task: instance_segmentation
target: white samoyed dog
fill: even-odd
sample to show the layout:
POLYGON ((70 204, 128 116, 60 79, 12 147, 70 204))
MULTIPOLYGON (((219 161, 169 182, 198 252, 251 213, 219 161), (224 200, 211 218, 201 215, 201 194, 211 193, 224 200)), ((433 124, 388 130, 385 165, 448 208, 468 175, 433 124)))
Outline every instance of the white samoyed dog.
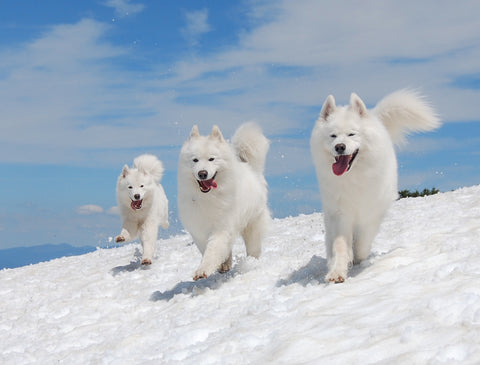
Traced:
POLYGON ((162 162, 152 155, 146 154, 136 157, 131 169, 126 164, 118 178, 116 192, 117 200, 122 220, 122 229, 120 234, 115 238, 115 242, 121 242, 130 241, 139 236, 143 247, 142 265, 151 265, 153 258, 155 249, 155 245, 158 237, 158 227, 161 226, 165 229, 169 228, 168 215, 168 201, 163 188, 160 183, 164 170, 162 162))
POLYGON ((267 203, 267 184, 263 174, 266 156, 269 148, 269 142, 255 123, 245 123, 235 132, 230 145, 224 138, 219 128, 214 126, 209 136, 200 136, 197 125, 192 128, 190 136, 181 149, 178 170, 178 204, 179 214, 182 224, 190 233, 195 243, 203 256, 201 263, 194 274, 193 280, 205 278, 217 271, 226 272, 232 267, 232 246, 237 237, 241 234, 245 243, 247 255, 258 258, 261 252, 261 244, 271 219, 267 203))
POLYGON ((358 263, 369 255, 372 243, 384 216, 391 203, 398 198, 397 175, 397 165, 394 144, 403 144, 406 132, 425 131, 432 130, 440 125, 439 120, 429 105, 416 92, 401 90, 388 95, 372 110, 368 110, 363 102, 355 93, 351 94, 349 106, 336 106, 333 95, 329 95, 324 104, 312 132, 310 146, 320 188, 326 231, 325 237, 328 267, 326 282, 343 282, 352 263, 358 263))

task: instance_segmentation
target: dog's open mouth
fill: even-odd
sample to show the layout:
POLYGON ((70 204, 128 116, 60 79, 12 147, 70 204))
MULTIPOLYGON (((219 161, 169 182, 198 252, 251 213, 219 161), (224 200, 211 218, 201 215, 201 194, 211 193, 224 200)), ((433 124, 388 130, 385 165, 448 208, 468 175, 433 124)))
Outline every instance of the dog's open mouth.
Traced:
POLYGON ((208 193, 212 188, 215 189, 217 188, 217 184, 215 180, 214 180, 216 176, 216 172, 215 175, 214 174, 213 178, 204 180, 197 180, 198 183, 201 191, 204 193, 208 193))
POLYGON ((354 160, 358 154, 359 150, 357 149, 353 154, 349 155, 343 155, 335 156, 335 162, 332 166, 333 173, 338 176, 342 175, 350 169, 354 160))
POLYGON ((139 199, 141 200, 132 200, 131 203, 131 208, 134 210, 138 210, 142 208, 143 199, 139 199))

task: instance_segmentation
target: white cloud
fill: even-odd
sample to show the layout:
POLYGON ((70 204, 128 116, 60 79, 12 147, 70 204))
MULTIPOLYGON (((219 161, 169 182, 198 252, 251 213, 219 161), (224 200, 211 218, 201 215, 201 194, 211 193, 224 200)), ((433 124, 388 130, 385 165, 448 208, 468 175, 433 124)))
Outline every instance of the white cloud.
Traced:
POLYGON ((187 12, 185 14, 186 25, 181 30, 183 37, 189 42, 191 46, 196 46, 199 42, 199 38, 206 33, 211 32, 211 27, 208 22, 208 9, 203 9, 187 12))
POLYGON ((96 96, 109 87, 105 78, 109 73, 104 61, 124 54, 121 49, 102 42, 101 38, 106 29, 103 24, 90 20, 84 20, 76 24, 55 26, 40 38, 26 45, 16 52, 0 52, 0 71, 4 76, 0 81, 0 97, 5 103, 2 109, 2 122, 0 129, 2 137, 7 137, 12 142, 48 146, 48 139, 56 146, 70 143, 79 137, 79 129, 88 117, 98 111, 96 96), (52 135, 61 136, 52 141, 52 135))
POLYGON ((118 206, 114 206, 110 208, 106 211, 107 214, 112 215, 120 215, 120 211, 118 206))
POLYGON ((146 7, 142 4, 134 4, 129 1, 131 0, 107 0, 104 4, 109 7, 111 7, 115 9, 115 15, 120 18, 130 15, 132 15, 141 12, 146 7))
POLYGON ((352 91, 356 91, 371 104, 375 103, 386 93, 402 87, 420 87, 439 107, 442 117, 453 120, 466 120, 478 117, 478 91, 456 89, 449 86, 450 80, 456 76, 468 73, 478 73, 478 59, 480 51, 476 36, 480 31, 480 24, 476 19, 476 9, 480 12, 480 3, 470 2, 471 12, 448 2, 425 1, 420 4, 415 1, 394 2, 388 1, 381 3, 370 1, 353 3, 340 1, 327 4, 313 0, 262 2, 262 14, 276 14, 273 18, 250 31, 243 33, 238 44, 223 51, 204 58, 180 62, 178 66, 178 79, 185 82, 196 80, 198 85, 204 85, 204 93, 211 87, 211 83, 202 79, 203 75, 224 72, 229 76, 233 71, 243 75, 240 81, 249 92, 250 100, 272 103, 288 102, 303 105, 320 105, 326 95, 332 92, 345 101, 352 91), (284 68, 304 71, 300 76, 281 73, 284 68), (457 99, 461 99, 464 106, 458 109, 457 99))
POLYGON ((97 205, 88 204, 90 205, 85 205, 81 206, 76 209, 77 214, 84 215, 86 215, 99 214, 104 212, 104 209, 101 207, 97 205))
MULTIPOLYGON (((370 107, 387 93, 399 88, 417 88, 427 96, 445 121, 478 120, 480 115, 480 90, 455 87, 452 82, 456 77, 479 74, 480 45, 478 41, 480 2, 467 0, 460 5, 449 0, 361 1, 264 0, 243 2, 251 8, 242 10, 251 17, 239 33, 229 38, 238 40, 225 46, 219 45, 202 55, 200 46, 187 54, 180 52, 176 62, 133 71, 120 65, 148 58, 141 50, 118 46, 108 39, 113 25, 86 18, 76 23, 56 25, 24 44, 0 45, 0 163, 31 163, 97 167, 118 167, 118 171, 140 151, 157 153, 172 174, 177 166, 178 151, 194 123, 198 123, 203 133, 209 133, 212 124, 218 124, 229 138, 237 126, 248 119, 258 122, 272 143, 267 162, 267 177, 294 179, 300 175, 303 180, 298 185, 290 184, 290 188, 305 189, 305 177, 315 178, 308 143, 310 131, 327 95, 333 92, 339 104, 347 102, 351 91, 357 92, 370 107)), ((181 31, 190 46, 196 47, 215 24, 214 13, 202 10, 184 14, 185 26, 181 31)), ((92 221, 115 221, 109 228, 99 227, 100 232, 118 229, 118 208, 104 209, 96 205, 78 207, 79 218, 90 229, 92 221)), ((427 186, 440 179, 434 172, 410 172, 410 167, 400 168, 400 186, 415 184, 427 186)), ((421 144, 409 144, 401 154, 430 152, 457 142, 435 139, 421 144)), ((111 0, 106 5, 115 9, 117 17, 142 11, 143 5, 111 0)), ((475 183, 473 175, 460 175, 457 170, 442 169, 441 179, 458 179, 459 183, 475 183)), ((62 225, 63 237, 84 239, 85 235, 72 234, 68 225, 62 225)), ((282 197, 285 185, 271 186, 272 194, 282 197)), ((305 203, 317 206, 317 194, 305 203)), ((48 217, 48 224, 57 224, 57 217, 48 217)), ((294 195, 296 205, 305 197, 294 195)))
POLYGON ((15 49, 0 50, 0 97, 2 104, 0 130, 0 153, 2 162, 62 163, 75 164, 88 162, 91 149, 127 148, 148 145, 166 144, 172 134, 165 124, 162 133, 151 126, 158 125, 157 108, 169 102, 170 96, 159 93, 153 96, 128 70, 118 70, 112 66, 112 59, 126 56, 126 50, 103 41, 105 34, 110 27, 88 18, 74 24, 53 26, 38 38, 15 49), (132 138, 133 135, 142 135, 141 139, 132 138))
MULTIPOLYGON (((242 121, 254 120, 260 123, 268 136, 286 136, 281 147, 272 146, 273 156, 267 165, 271 171, 311 169, 303 156, 308 155, 308 135, 326 96, 332 92, 340 104, 346 102, 351 92, 355 90, 370 107, 387 93, 399 88, 419 87, 437 109, 444 120, 476 120, 480 114, 479 91, 454 88, 450 83, 456 76, 478 72, 480 22, 476 15, 480 10, 480 2, 469 1, 469 10, 447 1, 392 1, 334 2, 327 4, 315 0, 275 1, 248 2, 254 26, 238 35, 238 41, 205 56, 181 58, 173 65, 160 65, 152 71, 145 71, 139 78, 138 73, 112 66, 112 60, 131 56, 128 49, 115 46, 104 39, 110 27, 93 20, 83 20, 75 24, 55 26, 32 42, 0 52, 0 98, 2 102, 2 122, 0 126, 0 154, 2 162, 64 163, 89 165, 110 164, 121 166, 132 157, 125 150, 161 146, 171 158, 170 165, 176 165, 176 149, 184 140, 194 122, 206 131, 216 122, 228 137, 242 121), (288 136, 301 130, 304 137, 289 144, 288 136), (277 152, 283 152, 286 158, 279 160, 277 152), (305 147, 295 148, 294 143, 306 144, 305 147)), ((189 42, 198 42, 200 37, 211 30, 208 10, 185 13, 186 24, 182 31, 189 42)), ((108 1, 109 6, 119 9, 132 3, 108 1)))

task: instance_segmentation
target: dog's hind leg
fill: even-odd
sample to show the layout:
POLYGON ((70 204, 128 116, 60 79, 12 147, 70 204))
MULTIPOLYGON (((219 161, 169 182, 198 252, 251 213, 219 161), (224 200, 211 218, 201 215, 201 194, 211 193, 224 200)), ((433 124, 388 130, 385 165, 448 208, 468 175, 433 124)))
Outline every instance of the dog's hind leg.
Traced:
POLYGON ((367 224, 357 230, 355 240, 353 245, 354 259, 354 263, 358 264, 362 261, 367 258, 371 251, 372 242, 376 235, 378 231, 378 227, 374 224, 367 224))
POLYGON ((262 241, 268 228, 270 221, 270 216, 268 211, 264 210, 261 215, 251 220, 245 229, 243 230, 242 235, 245 243, 247 255, 252 257, 259 258, 261 251, 262 241))

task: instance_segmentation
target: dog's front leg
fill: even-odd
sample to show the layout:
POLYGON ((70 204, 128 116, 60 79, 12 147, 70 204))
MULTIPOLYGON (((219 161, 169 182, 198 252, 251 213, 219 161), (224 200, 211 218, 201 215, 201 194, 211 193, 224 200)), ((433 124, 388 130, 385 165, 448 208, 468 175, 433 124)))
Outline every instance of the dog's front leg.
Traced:
POLYGON ((150 265, 152 262, 154 256, 155 246, 158 235, 158 228, 154 223, 148 224, 146 223, 140 233, 140 237, 143 249, 143 252, 141 264, 144 265, 150 265))
POLYGON ((128 230, 126 228, 122 228, 120 235, 116 236, 115 238, 115 242, 127 242, 131 240, 132 239, 130 234, 128 230))
POLYGON ((349 266, 351 264, 353 257, 352 248, 348 241, 344 236, 338 236, 334 239, 331 250, 331 254, 328 258, 328 263, 329 271, 324 279, 328 282, 332 282, 339 283, 344 282, 347 276, 349 266))
POLYGON ((115 238, 115 242, 128 242, 136 238, 138 234, 138 225, 136 221, 131 221, 127 219, 122 219, 122 229, 120 235, 119 235, 115 238))
POLYGON ((203 278, 207 278, 221 267, 223 263, 227 262, 231 255, 232 247, 232 236, 229 232, 223 231, 212 234, 209 238, 206 249, 203 255, 201 264, 195 272, 193 279, 196 280, 203 278))

